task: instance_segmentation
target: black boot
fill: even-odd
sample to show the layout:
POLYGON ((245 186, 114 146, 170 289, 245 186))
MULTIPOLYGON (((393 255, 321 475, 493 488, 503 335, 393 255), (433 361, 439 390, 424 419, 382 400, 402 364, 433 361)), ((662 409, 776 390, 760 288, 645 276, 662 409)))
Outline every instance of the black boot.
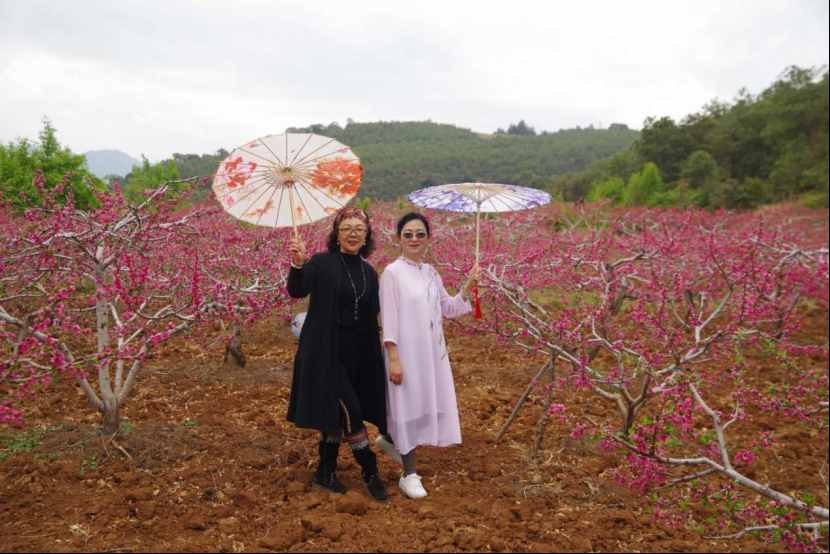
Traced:
POLYGON ((336 465, 340 443, 320 441, 319 446, 320 463, 313 479, 313 485, 338 494, 344 494, 347 490, 345 486, 339 481, 336 475, 336 465))
POLYGON ((361 466, 363 479, 369 493, 374 499, 381 501, 387 500, 387 495, 385 485, 380 477, 378 472, 376 456, 370 448, 367 446, 353 451, 355 458, 361 466))

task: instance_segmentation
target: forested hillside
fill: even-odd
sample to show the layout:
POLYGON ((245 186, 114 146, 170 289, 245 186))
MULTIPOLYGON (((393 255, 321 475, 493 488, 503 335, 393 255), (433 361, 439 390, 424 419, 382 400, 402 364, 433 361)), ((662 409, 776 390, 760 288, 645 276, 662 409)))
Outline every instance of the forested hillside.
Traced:
POLYGON ((352 147, 363 163, 365 172, 361 195, 384 199, 394 198, 422 187, 438 184, 476 180, 517 184, 541 188, 549 184, 553 176, 587 167, 591 162, 605 158, 630 146, 638 136, 637 132, 624 128, 612 130, 578 129, 535 135, 515 135, 511 134, 481 135, 456 127, 425 122, 382 122, 378 123, 351 123, 344 128, 334 125, 293 129, 298 132, 315 132, 333 137, 352 147))
MULTIPOLYGON (((450 125, 427 122, 385 122, 363 123, 349 122, 344 128, 337 124, 292 128, 289 132, 312 132, 334 138, 351 147, 360 158, 365 170, 360 196, 384 199, 394 198, 421 187, 436 184, 472 180, 493 181, 545 188, 556 175, 585 168, 592 162, 608 157, 630 146, 640 134, 621 125, 610 130, 586 129, 563 130, 553 133, 483 135, 450 125)), ((182 178, 198 175, 211 175, 228 152, 221 150, 214 155, 174 154, 173 159, 182 178)))
MULTIPOLYGON (((310 132, 330 136, 351 147, 361 159, 365 172, 360 197, 391 200, 428 185, 475 180, 508 183, 547 189, 562 200, 603 200, 622 205, 723 207, 742 210, 769 203, 796 199, 812 207, 828 207, 828 69, 791 67, 786 69, 774 84, 756 95, 742 89, 732 102, 714 100, 679 121, 666 117, 648 117, 641 132, 613 123, 608 129, 580 128, 538 133, 523 120, 493 134, 482 134, 451 125, 428 122, 382 122, 315 125, 287 130, 291 132, 310 132)), ((86 178, 93 188, 104 187, 84 166, 85 159, 58 144, 53 126, 46 120, 38 142, 26 139, 0 146, 0 193, 20 207, 39 203, 38 185, 50 188, 69 178, 77 203, 89 202, 89 187, 80 184, 86 178), (39 169, 44 173, 43 183, 34 179, 39 169)), ((154 165, 144 159, 125 179, 125 189, 131 200, 141 198, 144 190, 166 180, 211 175, 230 151, 223 148, 212 154, 177 154, 154 165)), ((211 193, 206 187, 199 195, 206 197, 211 193)))
POLYGON ((732 102, 713 101, 678 122, 669 117, 654 117, 647 119, 639 139, 627 150, 582 171, 560 176, 554 180, 553 190, 565 199, 608 199, 618 204, 635 205, 695 205, 706 207, 748 208, 772 202, 797 198, 812 206, 828 206, 828 68, 804 69, 793 66, 784 71, 775 83, 756 96, 743 89, 732 102))

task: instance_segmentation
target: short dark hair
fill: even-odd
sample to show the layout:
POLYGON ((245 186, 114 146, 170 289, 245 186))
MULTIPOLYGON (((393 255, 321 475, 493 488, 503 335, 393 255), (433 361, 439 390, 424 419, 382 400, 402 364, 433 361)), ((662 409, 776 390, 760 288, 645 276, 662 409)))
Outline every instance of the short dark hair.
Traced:
MULTIPOLYGON (((343 219, 347 219, 349 216, 342 218, 334 218, 331 230, 327 240, 327 248, 329 253, 335 253, 340 251, 338 239, 339 229, 339 225, 343 219)), ((369 220, 368 213, 363 212, 365 215, 365 221, 367 229, 365 245, 359 250, 359 255, 364 258, 368 258, 374 250, 375 246, 372 228, 369 220)))
POLYGON ((402 233, 404 226, 411 221, 418 220, 422 222, 426 228, 427 236, 431 236, 429 220, 422 214, 417 212, 409 212, 400 218, 397 224, 397 236, 400 237, 402 233))

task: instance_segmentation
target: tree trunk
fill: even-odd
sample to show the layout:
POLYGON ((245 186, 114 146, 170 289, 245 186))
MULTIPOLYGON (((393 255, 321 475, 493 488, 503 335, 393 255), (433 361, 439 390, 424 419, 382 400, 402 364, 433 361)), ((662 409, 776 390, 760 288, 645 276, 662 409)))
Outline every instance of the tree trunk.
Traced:
POLYGON ((234 322, 234 327, 233 334, 226 346, 224 357, 224 363, 228 362, 229 355, 238 367, 244 368, 246 364, 246 360, 243 352, 242 351, 241 326, 238 322, 234 322))
POLYGON ((552 354, 548 373, 550 380, 543 411, 537 423, 536 438, 531 450, 530 457, 533 458, 537 457, 542 448, 543 441, 544 437, 550 417, 549 410, 555 398, 555 366, 557 355, 552 354))
POLYGON ((104 435, 113 436, 120 430, 120 407, 116 399, 109 399, 104 401, 104 406, 102 410, 103 419, 102 428, 102 432, 104 435))

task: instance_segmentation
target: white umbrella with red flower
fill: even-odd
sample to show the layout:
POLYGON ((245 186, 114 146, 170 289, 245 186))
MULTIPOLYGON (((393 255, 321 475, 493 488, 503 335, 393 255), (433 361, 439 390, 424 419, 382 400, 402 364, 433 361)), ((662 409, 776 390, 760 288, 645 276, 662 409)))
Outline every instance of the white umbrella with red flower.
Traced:
POLYGON ((334 139, 319 135, 306 133, 286 133, 258 138, 235 149, 220 165, 214 177, 212 188, 218 200, 226 211, 237 219, 258 225, 273 227, 292 227, 296 236, 297 226, 317 221, 335 213, 349 202, 359 190, 363 173, 363 169, 357 156, 346 146, 334 139))

